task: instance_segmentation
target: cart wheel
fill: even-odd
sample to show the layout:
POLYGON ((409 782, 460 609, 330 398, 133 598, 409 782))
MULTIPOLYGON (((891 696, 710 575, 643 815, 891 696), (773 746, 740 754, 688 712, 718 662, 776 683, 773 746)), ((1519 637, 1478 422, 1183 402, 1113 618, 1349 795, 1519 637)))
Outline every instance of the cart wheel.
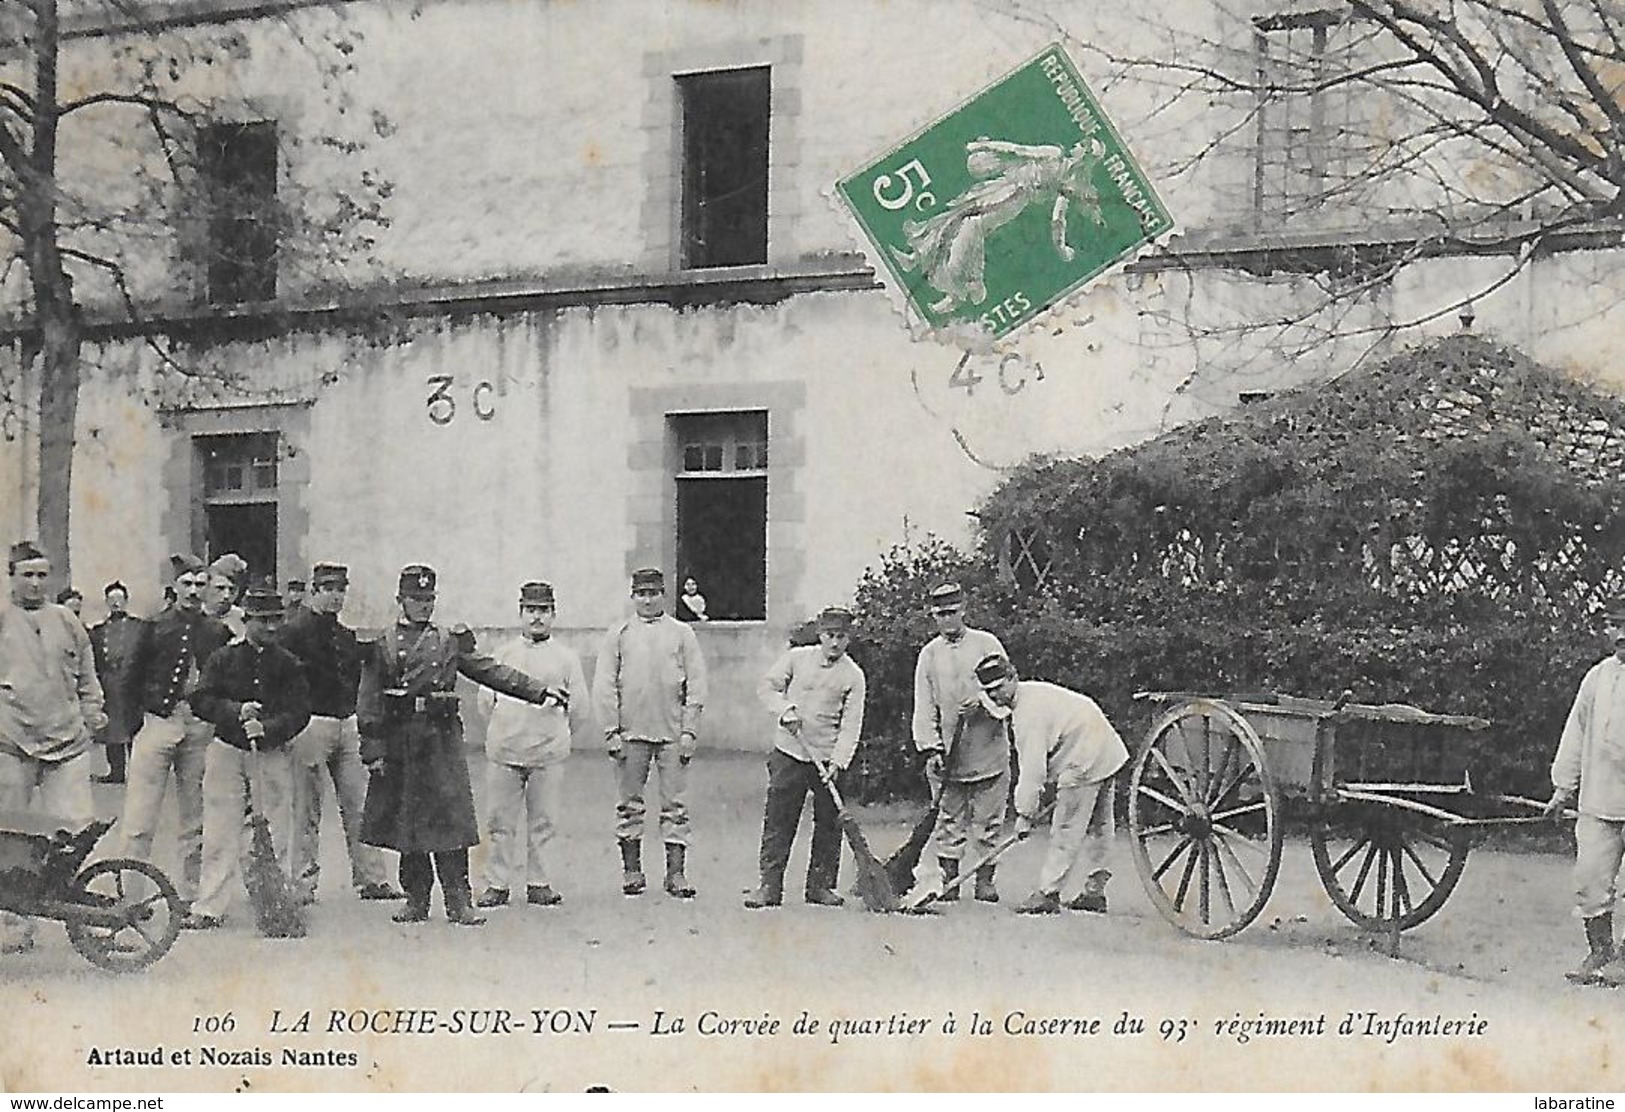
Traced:
POLYGON ((149 863, 126 859, 110 859, 93 862, 73 879, 69 900, 96 908, 120 910, 126 921, 116 928, 68 919, 65 924, 71 944, 91 963, 113 972, 138 972, 159 959, 171 948, 179 933, 183 912, 177 891, 164 873, 149 863))
POLYGON ((1423 923, 1441 908, 1461 877, 1472 842, 1467 830, 1399 807, 1358 802, 1335 805, 1312 829, 1311 838, 1315 866, 1328 895, 1343 914, 1358 925, 1371 930, 1406 930, 1423 923))
POLYGON ((1152 901, 1165 918, 1187 934, 1206 939, 1226 938, 1247 926, 1260 913, 1271 892, 1279 868, 1283 842, 1277 793, 1257 734, 1241 715, 1222 702, 1199 700, 1176 707, 1153 725, 1135 758, 1130 786, 1129 821, 1134 861, 1152 901))

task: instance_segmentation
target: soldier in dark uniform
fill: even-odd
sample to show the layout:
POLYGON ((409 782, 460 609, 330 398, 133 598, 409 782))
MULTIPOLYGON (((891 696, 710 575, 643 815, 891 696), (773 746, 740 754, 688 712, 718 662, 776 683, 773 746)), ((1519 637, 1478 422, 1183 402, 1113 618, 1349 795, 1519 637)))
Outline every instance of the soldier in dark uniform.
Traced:
POLYGON ((479 842, 455 684, 459 673, 486 687, 540 706, 552 697, 546 684, 477 651, 472 633, 461 625, 449 631, 430 623, 435 603, 436 573, 424 565, 411 565, 402 570, 397 597, 401 617, 378 640, 364 646, 357 709, 363 759, 371 773, 362 820, 363 842, 400 852, 399 878, 408 903, 392 917, 400 923, 427 920, 434 877, 439 876, 448 921, 475 927, 487 921, 473 909, 466 850, 479 842))
POLYGON ((289 579, 286 588, 285 625, 289 625, 309 611, 306 582, 299 579, 289 579))
POLYGON ((301 900, 314 901, 319 877, 319 836, 322 814, 323 780, 331 778, 346 840, 353 884, 360 899, 399 899, 403 895, 392 885, 385 853, 361 842, 361 821, 367 785, 355 715, 360 662, 356 632, 339 619, 349 583, 346 566, 319 562, 312 572, 313 597, 308 607, 288 608, 281 637, 281 644, 301 660, 310 691, 311 717, 308 727, 293 741, 293 829, 291 851, 292 881, 301 900))
POLYGON ((183 865, 175 887, 188 906, 197 896, 203 852, 203 782, 206 753, 214 735, 214 726, 197 715, 189 702, 209 657, 233 638, 228 627, 203 613, 203 594, 209 575, 199 558, 184 553, 172 557, 174 605, 140 627, 131 658, 127 692, 144 719, 131 742, 123 816, 119 823, 124 839, 123 856, 150 862, 153 839, 166 786, 173 772, 183 865))
POLYGON ((103 687, 108 724, 99 739, 105 747, 108 773, 93 778, 102 783, 121 784, 125 783, 125 766, 130 740, 141 723, 141 714, 127 687, 133 649, 142 623, 127 613, 128 590, 120 581, 113 581, 103 589, 109 616, 89 631, 97 673, 103 687))
POLYGON ((276 642, 284 611, 281 600, 274 590, 255 588, 244 594, 245 637, 221 648, 208 659, 193 699, 198 716, 214 724, 216 734, 207 751, 204 779, 204 853, 200 891, 192 911, 180 924, 187 930, 207 930, 222 925, 238 878, 242 839, 250 835, 246 818, 248 793, 253 793, 253 809, 267 820, 279 868, 286 860, 291 811, 290 802, 291 741, 310 720, 309 693, 300 660, 276 642))

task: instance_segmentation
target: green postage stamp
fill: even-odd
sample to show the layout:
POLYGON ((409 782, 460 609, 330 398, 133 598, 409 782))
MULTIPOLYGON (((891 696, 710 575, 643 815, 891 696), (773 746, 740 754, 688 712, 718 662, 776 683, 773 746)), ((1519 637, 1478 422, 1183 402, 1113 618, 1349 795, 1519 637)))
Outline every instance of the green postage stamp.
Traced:
POLYGON ((1139 248, 1173 229, 1173 220, 1062 47, 1053 43, 1036 57, 891 150, 885 156, 839 182, 837 188, 910 305, 934 328, 973 324, 991 338, 1001 337, 1048 309, 1139 248))

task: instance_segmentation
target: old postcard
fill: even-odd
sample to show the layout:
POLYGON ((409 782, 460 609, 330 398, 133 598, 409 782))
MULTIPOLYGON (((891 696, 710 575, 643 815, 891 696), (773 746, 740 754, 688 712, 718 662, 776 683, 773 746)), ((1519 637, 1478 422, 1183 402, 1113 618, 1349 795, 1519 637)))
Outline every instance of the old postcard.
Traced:
POLYGON ((1619 596, 1620 295, 1618 127, 1625 11, 1615 0, 1539 5, 1195 1, 1123 7, 1016 0, 286 0, 32 0, 0 10, 0 510, 11 554, 0 632, 0 1087, 22 1092, 819 1091, 1596 1091, 1625 1089, 1612 887, 1620 862, 1608 612, 1619 596))

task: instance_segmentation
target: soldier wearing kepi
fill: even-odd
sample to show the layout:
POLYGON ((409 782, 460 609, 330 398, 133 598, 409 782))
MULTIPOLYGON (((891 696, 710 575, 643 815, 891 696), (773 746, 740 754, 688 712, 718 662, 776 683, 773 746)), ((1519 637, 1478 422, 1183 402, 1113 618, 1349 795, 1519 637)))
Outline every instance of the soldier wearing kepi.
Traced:
MULTIPOLYGON (((9 548, 10 606, 0 612, 0 808, 41 812, 77 823, 88 823, 93 816, 88 756, 94 732, 105 724, 102 689, 95 672, 88 633, 70 609, 46 602, 46 586, 51 566, 47 555, 30 542, 21 542, 9 548)), ((6 937, 0 947, 12 952, 33 946, 33 924, 9 913, 0 914, 0 929, 6 937)))
POLYGON ((362 841, 400 852, 399 878, 408 904, 393 916, 398 923, 427 920, 434 881, 438 875, 449 922, 476 927, 487 921, 473 909, 468 869, 468 849, 480 841, 462 740, 463 732, 455 686, 457 675, 536 705, 545 705, 553 697, 546 685, 477 651, 473 634, 461 625, 449 631, 430 622, 435 607, 436 575, 427 565, 410 565, 401 572, 397 600, 401 611, 397 622, 363 650, 357 713, 364 761, 371 773, 362 821, 362 841))
POLYGON ((193 700, 197 713, 215 726, 215 739, 208 748, 204 777, 204 857, 199 897, 181 926, 197 931, 222 925, 238 875, 243 838, 250 836, 245 803, 253 791, 253 808, 267 821, 279 867, 286 861, 291 811, 291 764, 289 743, 310 721, 309 694, 300 660, 276 643, 283 616, 282 601, 274 590, 256 588, 245 593, 242 600, 244 638, 224 646, 209 658, 193 700))
POLYGON ((203 613, 203 596, 209 578, 202 562, 192 555, 172 556, 174 603, 149 622, 143 623, 132 653, 128 692, 144 718, 131 743, 123 817, 124 856, 148 861, 168 778, 174 774, 183 868, 175 886, 188 905, 196 896, 201 873, 203 830, 203 782, 206 754, 215 731, 211 723, 197 716, 189 700, 208 658, 233 637, 224 623, 203 613))
POLYGON ((361 659, 355 632, 339 619, 349 583, 346 566, 321 562, 312 569, 310 602, 286 618, 281 637, 282 644, 300 660, 310 693, 311 719, 293 743, 291 878, 296 894, 304 903, 314 901, 319 879, 319 841, 324 773, 332 781, 350 861, 352 882, 361 900, 389 900, 403 897, 391 882, 386 853, 361 841, 361 823, 367 785, 355 715, 361 659))
POLYGON ((1554 787, 1545 812, 1554 818, 1576 801, 1579 813, 1575 824, 1575 914, 1581 919, 1589 949, 1584 959, 1565 976, 1577 984, 1625 985, 1625 942, 1616 942, 1613 926, 1618 877, 1625 854, 1625 602, 1616 601, 1607 608, 1603 627, 1612 652, 1590 668, 1581 681, 1559 741, 1549 774, 1554 787))
POLYGON ((696 751, 698 723, 707 694, 705 665, 692 627, 665 614, 665 579, 659 569, 646 568, 633 572, 631 584, 635 615, 609 630, 599 654, 593 683, 596 708, 618 776, 619 797, 616 830, 623 866, 622 893, 635 897, 646 889, 640 854, 646 814, 645 793, 651 765, 658 767, 661 798, 660 827, 666 853, 665 891, 674 898, 692 898, 696 892, 686 878, 686 856, 690 835, 689 813, 683 798, 689 763, 696 751))
POLYGON ((128 687, 128 675, 135 645, 143 623, 128 614, 128 590, 122 582, 113 581, 103 589, 109 616, 89 631, 98 676, 103 686, 108 724, 99 739, 105 747, 108 773, 94 778, 99 782, 122 785, 125 781, 125 768, 130 739, 140 724, 142 714, 132 700, 128 687))
POLYGON ((837 892, 842 837, 833 796, 820 782, 826 775, 832 778, 847 768, 856 752, 862 728, 866 683, 862 670, 846 655, 854 616, 844 608, 830 607, 817 618, 819 645, 790 648, 763 678, 759 694, 777 722, 775 746, 768 759, 768 782, 759 855, 760 886, 744 900, 746 908, 777 907, 782 901, 784 876, 806 795, 813 793, 813 832, 804 896, 807 903, 838 907, 844 902, 837 892))
POLYGON ((975 676, 995 707, 1008 711, 1020 766, 1014 796, 1017 836, 1025 838, 1032 830, 1045 784, 1055 784, 1056 794, 1049 841, 1035 893, 1015 909, 1022 914, 1058 913, 1068 890, 1074 893, 1064 905, 1070 909, 1103 913, 1107 910, 1105 886, 1110 877, 1105 858, 1114 832, 1114 802, 1110 779, 1128 760, 1127 748, 1098 705, 1087 696, 1047 682, 1020 680, 1014 667, 1000 654, 980 661, 975 676))
MULTIPOLYGON (((996 635, 968 626, 964 619, 965 594, 958 583, 943 583, 930 592, 928 604, 939 633, 920 650, 915 673, 912 730, 915 747, 926 756, 926 774, 935 793, 940 788, 938 819, 932 838, 945 886, 958 878, 961 860, 967 855, 979 860, 991 851, 1004 818, 1009 782, 1010 744, 1007 729, 986 713, 974 671, 978 662, 990 655, 1006 655, 996 635)), ((993 864, 981 867, 975 879, 975 898, 985 902, 998 902, 993 864)), ((957 900, 957 888, 948 888, 943 899, 957 900)))
POLYGON ((523 583, 518 596, 523 635, 495 650, 493 658, 543 682, 551 694, 547 705, 535 706, 485 690, 479 694, 489 714, 485 743, 488 762, 487 823, 491 843, 486 886, 477 903, 481 908, 507 905, 513 887, 524 885, 528 904, 553 907, 563 898, 550 884, 550 851, 562 805, 564 765, 575 740, 584 741, 590 720, 588 690, 578 656, 551 636, 556 613, 554 589, 545 581, 523 583))

